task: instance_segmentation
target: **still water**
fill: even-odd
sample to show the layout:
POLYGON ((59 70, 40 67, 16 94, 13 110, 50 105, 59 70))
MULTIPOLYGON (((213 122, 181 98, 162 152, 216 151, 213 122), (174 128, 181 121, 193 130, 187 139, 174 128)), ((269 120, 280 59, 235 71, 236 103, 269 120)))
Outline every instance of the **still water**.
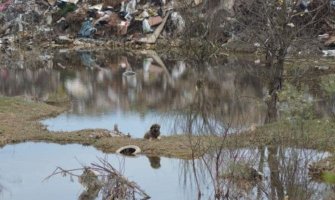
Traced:
POLYGON ((118 124, 119 130, 126 133, 130 133, 133 137, 142 137, 153 123, 161 123, 162 134, 166 135, 190 132, 206 132, 221 131, 227 128, 227 124, 234 130, 244 129, 254 125, 260 125, 264 124, 266 105, 263 100, 267 92, 267 86, 264 80, 264 68, 255 65, 253 61, 249 61, 233 58, 228 58, 214 64, 194 64, 179 60, 163 60, 155 54, 134 54, 118 52, 61 51, 48 55, 40 55, 22 62, 1 66, 0 89, 0 95, 15 96, 20 95, 30 99, 52 103, 57 100, 69 99, 69 110, 58 117, 41 121, 52 131, 71 131, 89 128, 100 128, 113 129, 114 124, 118 124), (187 124, 191 118, 192 124, 187 124))
MULTIPOLYGON (((68 200, 76 199, 84 190, 75 177, 72 183, 69 177, 55 176, 45 181, 42 181, 55 170, 57 166, 67 169, 79 168, 85 165, 89 165, 93 162, 97 162, 97 157, 103 158, 106 155, 92 147, 86 147, 79 145, 64 145, 41 143, 23 143, 25 144, 9 145, 0 150, 0 156, 1 160, 0 167, 0 199, 13 200, 31 199, 38 200, 52 199, 57 200, 61 199, 68 200)), ((135 181, 154 199, 193 199, 192 196, 187 197, 192 194, 189 189, 184 190, 183 184, 179 182, 179 169, 180 161, 176 159, 161 158, 159 164, 154 165, 156 168, 151 167, 148 157, 142 156, 133 158, 114 155, 110 154, 107 159, 116 169, 121 168, 129 180, 135 181), (124 167, 120 167, 123 162, 124 167)))
MULTIPOLYGON (((74 176, 73 180, 68 176, 56 175, 47 180, 43 180, 58 167, 66 169, 74 169, 88 166, 92 163, 97 163, 98 158, 106 157, 111 164, 125 175, 129 180, 134 181, 147 193, 154 199, 165 200, 177 199, 190 200, 196 199, 197 192, 191 166, 191 161, 167 158, 139 156, 135 157, 125 157, 113 154, 106 155, 92 147, 85 147, 77 144, 65 145, 30 142, 26 143, 6 146, 0 150, 0 199, 13 200, 31 199, 38 200, 57 200, 61 199, 68 200, 78 199, 85 189, 74 176)), ((246 149, 224 150, 223 156, 224 164, 220 166, 221 173, 228 173, 233 163, 246 163, 263 173, 264 177, 261 183, 257 185, 245 185, 238 180, 226 179, 220 180, 224 189, 229 188, 231 197, 240 197, 240 199, 278 199, 282 193, 293 197, 298 194, 305 199, 329 199, 334 193, 329 185, 311 181, 308 175, 307 165, 330 155, 327 153, 304 149, 284 148, 274 153, 271 149, 266 148, 262 151, 255 149, 246 149)), ((209 159, 205 158, 211 168, 201 168, 203 161, 199 160, 194 161, 197 167, 199 180, 203 199, 211 199, 213 194, 211 180, 208 169, 215 169, 209 159)), ((101 194, 96 198, 101 200, 101 194)))

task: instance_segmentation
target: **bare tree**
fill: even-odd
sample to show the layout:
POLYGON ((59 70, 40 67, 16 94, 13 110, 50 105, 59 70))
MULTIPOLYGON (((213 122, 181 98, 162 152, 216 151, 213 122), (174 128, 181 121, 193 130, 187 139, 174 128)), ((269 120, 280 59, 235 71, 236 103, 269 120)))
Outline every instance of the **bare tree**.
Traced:
POLYGON ((326 18, 330 13, 331 10, 329 0, 312 0, 309 4, 305 4, 305 1, 289 0, 252 0, 250 1, 240 1, 240 3, 235 5, 235 15, 239 25, 242 39, 249 42, 258 42, 260 47, 264 50, 266 63, 271 67, 275 63, 283 64, 288 48, 299 38, 304 38, 305 42, 312 37, 313 37, 322 30, 321 28, 325 23, 326 18))

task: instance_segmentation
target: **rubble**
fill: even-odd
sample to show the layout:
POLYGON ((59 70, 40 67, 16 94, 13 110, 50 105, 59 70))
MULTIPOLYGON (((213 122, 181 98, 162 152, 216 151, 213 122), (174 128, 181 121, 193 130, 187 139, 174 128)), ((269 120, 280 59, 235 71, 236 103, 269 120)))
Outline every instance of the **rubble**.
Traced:
POLYGON ((175 21, 170 23, 179 34, 185 26, 185 22, 180 15, 175 13, 172 18, 168 18, 173 8, 173 1, 157 0, 148 0, 144 1, 134 0, 127 0, 105 1, 97 4, 93 1, 65 0, 26 0, 22 1, 6 0, 2 0, 0 4, 0 21, 3 25, 0 28, 0 38, 7 35, 15 35, 20 34, 25 36, 20 39, 20 44, 29 43, 34 43, 41 41, 49 42, 51 47, 59 45, 83 45, 85 42, 77 40, 77 38, 89 38, 104 41, 105 44, 132 43, 145 43, 154 44, 165 28, 166 22, 173 19, 175 21), (50 44, 55 43, 56 45, 50 44))

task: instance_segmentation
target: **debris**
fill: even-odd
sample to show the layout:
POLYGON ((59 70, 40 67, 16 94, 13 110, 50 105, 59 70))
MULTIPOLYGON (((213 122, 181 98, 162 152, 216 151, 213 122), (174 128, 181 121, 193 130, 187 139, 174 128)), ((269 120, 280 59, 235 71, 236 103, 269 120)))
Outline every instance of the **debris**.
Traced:
POLYGON ((329 70, 329 66, 315 66, 316 69, 321 70, 329 70))
POLYGON ((157 39, 164 29, 167 21, 172 21, 173 31, 177 34, 181 34, 185 26, 185 21, 178 13, 174 13, 170 19, 169 17, 173 8, 173 2, 170 2, 169 6, 165 6, 166 0, 156 0, 146 4, 145 5, 138 0, 116 0, 99 2, 93 1, 65 0, 56 0, 28 1, 0 0, 0 19, 2 26, 0 26, 0 36, 21 33, 20 42, 35 43, 32 40, 55 41, 55 43, 48 45, 54 47, 60 45, 99 46, 92 42, 88 44, 84 41, 79 40, 75 37, 86 38, 93 38, 97 41, 103 41, 105 46, 113 44, 118 45, 125 41, 132 43, 137 42, 151 44, 156 43, 157 39), (125 37, 116 37, 118 36, 127 36, 125 37))
POLYGON ((196 6, 203 3, 203 0, 194 0, 194 3, 196 6))
POLYGON ((128 15, 134 14, 136 11, 136 0, 130 0, 126 7, 126 11, 128 15))
POLYGON ((137 82, 136 73, 134 71, 130 70, 129 70, 125 72, 124 72, 122 76, 123 83, 126 84, 127 82, 127 86, 131 87, 132 88, 136 88, 137 84, 137 82))
POLYGON ((134 156, 140 153, 141 151, 141 150, 138 146, 134 145, 129 145, 122 147, 117 150, 116 153, 117 153, 129 156, 134 156))
POLYGON ((330 0, 330 3, 332 7, 335 7, 335 0, 330 0))
POLYGON ((260 47, 261 46, 260 43, 256 42, 257 43, 254 43, 255 48, 256 47, 260 47))
POLYGON ((139 39, 138 42, 142 43, 146 43, 151 44, 155 43, 157 39, 161 33, 164 28, 165 25, 169 16, 170 16, 170 12, 168 12, 166 16, 164 18, 161 24, 155 29, 154 33, 144 38, 139 39))
POLYGON ((129 22, 127 21, 122 21, 118 24, 117 29, 117 34, 120 35, 125 35, 127 34, 127 30, 129 25, 129 22))
POLYGON ((185 28, 185 22, 183 18, 182 17, 179 12, 173 12, 172 11, 171 16, 169 23, 167 25, 169 32, 171 32, 173 36, 175 36, 179 35, 183 33, 185 28))
POLYGON ((0 12, 3 12, 7 10, 5 9, 7 9, 10 4, 11 6, 12 0, 6 0, 8 1, 4 1, 3 3, 0 3, 0 12))
POLYGON ((163 20, 162 17, 158 16, 154 16, 156 17, 150 17, 148 20, 150 26, 155 26, 160 24, 160 22, 161 24, 163 20))
POLYGON ((78 0, 60 0, 63 2, 69 3, 76 4, 80 1, 78 0))
POLYGON ((93 6, 90 6, 89 9, 91 10, 95 9, 96 10, 100 10, 98 11, 102 10, 103 4, 97 4, 93 6))
POLYGON ((54 41, 58 44, 62 44, 63 45, 68 44, 72 44, 74 40, 69 38, 68 36, 58 36, 58 38, 54 41))
POLYGON ((322 50, 323 55, 326 56, 333 56, 331 57, 335 56, 335 50, 322 50))
POLYGON ((142 23, 143 34, 144 33, 152 33, 153 32, 153 28, 152 30, 151 27, 147 18, 145 18, 142 23))
POLYGON ((325 42, 324 45, 326 46, 330 46, 335 45, 335 36, 329 36, 325 42))
POLYGON ((329 39, 330 35, 328 33, 324 33, 326 34, 318 35, 318 37, 320 40, 324 40, 329 39))
POLYGON ((78 36, 83 37, 94 37, 92 36, 96 33, 97 29, 93 27, 92 20, 93 19, 89 19, 87 20, 83 23, 81 28, 78 34, 78 36))
POLYGON ((296 27, 295 26, 293 23, 289 23, 286 25, 292 28, 296 27))

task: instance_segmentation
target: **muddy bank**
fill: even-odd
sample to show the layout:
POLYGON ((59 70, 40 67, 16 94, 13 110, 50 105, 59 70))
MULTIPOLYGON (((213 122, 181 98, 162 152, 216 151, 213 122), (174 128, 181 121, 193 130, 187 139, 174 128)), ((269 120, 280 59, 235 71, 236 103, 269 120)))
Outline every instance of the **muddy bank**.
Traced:
POLYGON ((59 143, 77 143, 85 145, 91 145, 105 152, 114 152, 120 147, 131 144, 139 146, 144 154, 151 155, 157 155, 169 157, 175 157, 186 158, 190 156, 190 152, 187 143, 187 139, 182 136, 176 136, 164 137, 160 140, 151 141, 140 139, 135 139, 119 137, 104 137, 103 134, 106 130, 88 130, 72 132, 49 132, 40 124, 39 120, 59 114, 65 111, 66 107, 51 106, 41 102, 36 102, 26 101, 22 98, 14 98, 0 97, 0 142, 1 146, 12 143, 16 143, 28 141, 43 141, 59 143), (92 135, 103 135, 99 139, 92 138, 92 135))
MULTIPOLYGON (((49 132, 40 124, 39 120, 59 114, 65 111, 67 107, 61 107, 49 105, 41 102, 31 102, 18 97, 14 98, 1 97, 0 100, 0 126, 0 141, 2 146, 8 144, 29 141, 43 141, 59 143, 79 143, 85 145, 91 145, 105 152, 114 152, 120 147, 131 144, 139 146, 144 154, 170 157, 185 158, 190 158, 189 138, 180 135, 176 136, 166 136, 159 140, 150 141, 142 139, 135 139, 123 137, 104 137, 103 133, 107 130, 87 130, 71 132, 49 132), (103 135, 98 138, 92 138, 92 135, 103 135)), ((279 145, 299 147, 329 151, 333 151, 333 145, 335 141, 334 129, 335 123, 331 121, 321 122, 317 121, 309 121, 303 124, 304 133, 301 133, 301 128, 286 122, 267 125, 245 133, 235 136, 231 136, 224 140, 225 146, 229 148, 252 147, 279 145)), ((204 148, 208 145, 216 142, 219 146, 224 139, 213 137, 205 137, 199 138, 195 137, 194 140, 201 140, 204 148)))

